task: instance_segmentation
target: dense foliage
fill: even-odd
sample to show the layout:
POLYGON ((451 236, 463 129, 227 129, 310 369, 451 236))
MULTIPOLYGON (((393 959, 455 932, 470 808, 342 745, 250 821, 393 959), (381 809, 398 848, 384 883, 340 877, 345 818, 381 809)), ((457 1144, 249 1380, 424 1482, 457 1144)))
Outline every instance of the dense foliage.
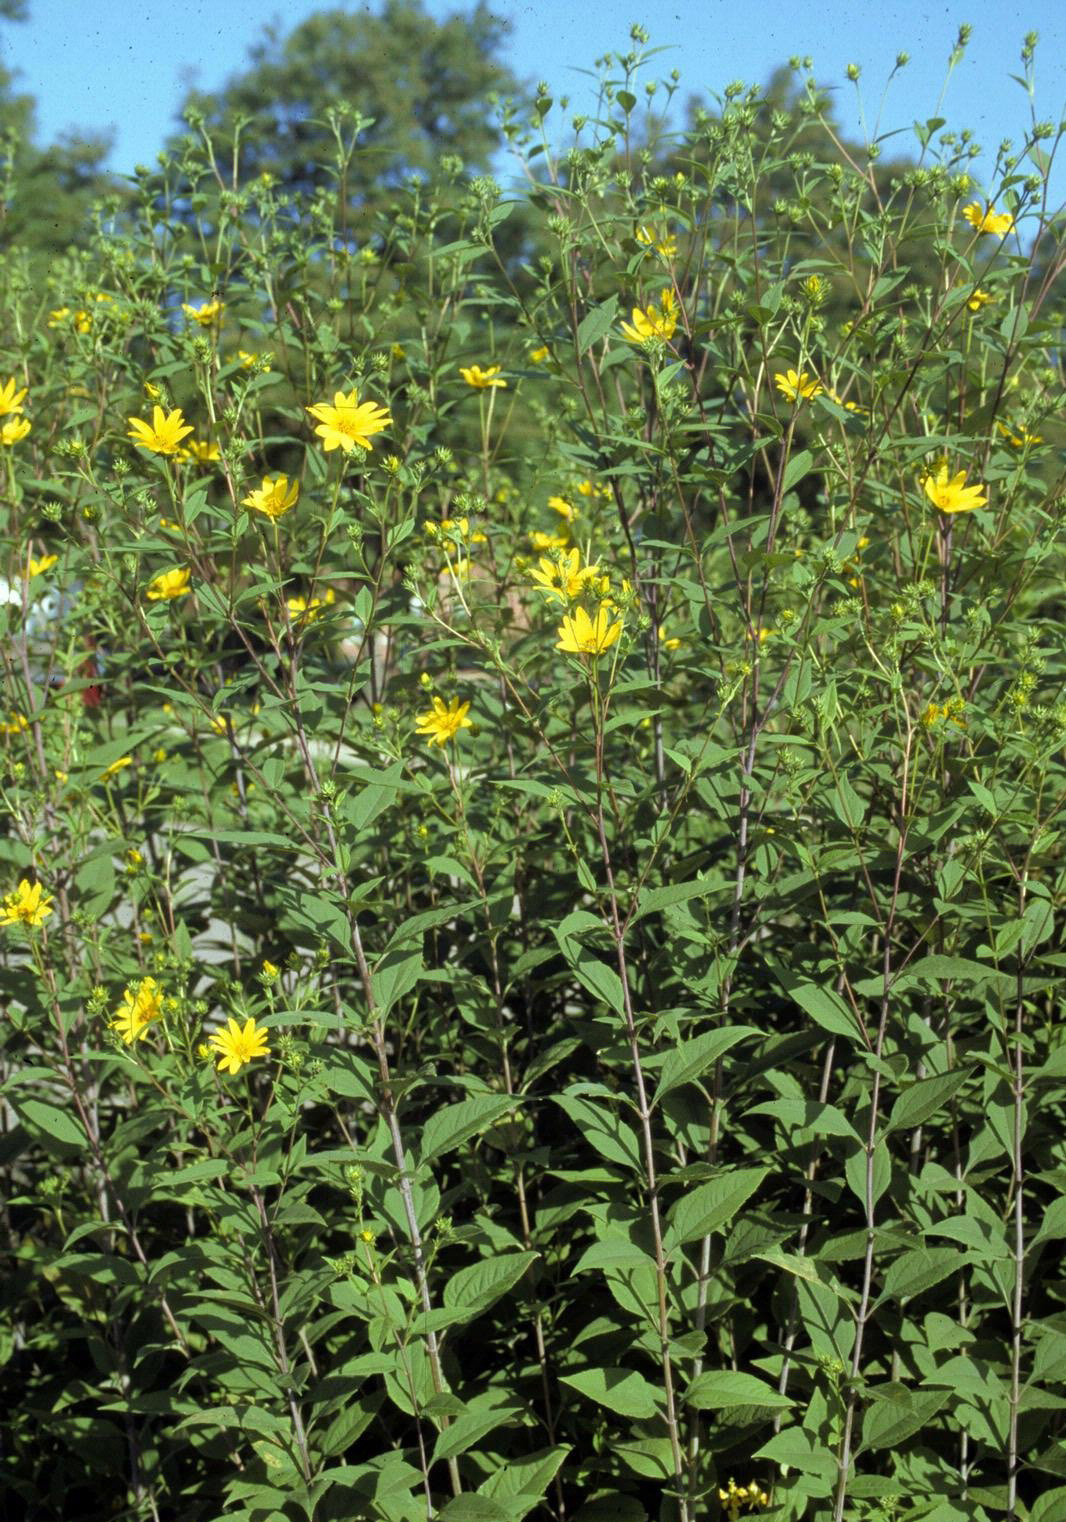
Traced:
POLYGON ((9 259, 1 287, 0 890, 2 1281, 3 1484, 25 1517, 494 1522, 683 1522, 756 1515, 784 1522, 1054 1522, 1066 1513, 1066 1239, 1064 850, 1062 230, 1045 188, 1057 135, 1036 120, 985 192, 966 173, 966 144, 930 122, 908 168, 843 150, 811 82, 787 111, 738 86, 667 150, 646 147, 640 29, 570 149, 547 93, 506 130, 529 164, 527 189, 505 193, 454 158, 351 210, 365 123, 339 115, 307 193, 216 151, 211 125, 138 183, 137 217, 99 226, 45 286, 9 259))

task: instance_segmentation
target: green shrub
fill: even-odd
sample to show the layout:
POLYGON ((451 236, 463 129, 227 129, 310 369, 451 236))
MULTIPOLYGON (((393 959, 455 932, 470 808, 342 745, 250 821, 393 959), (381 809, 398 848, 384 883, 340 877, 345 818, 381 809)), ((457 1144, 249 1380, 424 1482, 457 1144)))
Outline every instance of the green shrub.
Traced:
POLYGON ((8 265, 3 292, 3 834, 0 844, 4 1137, 3 1482, 26 1517, 494 1522, 713 1518, 1052 1522, 1066 1511, 1063 1102, 1063 654, 1061 218, 1045 200, 1051 147, 1038 125, 985 200, 954 140, 894 168, 841 150, 812 88, 789 111, 737 87, 679 143, 641 146, 634 54, 570 149, 555 150, 542 91, 530 131, 507 129, 531 168, 527 192, 507 194, 453 162, 362 219, 343 188, 363 123, 336 117, 335 187, 295 201, 267 177, 235 190, 206 139, 139 181, 139 219, 101 227, 42 290, 8 265))

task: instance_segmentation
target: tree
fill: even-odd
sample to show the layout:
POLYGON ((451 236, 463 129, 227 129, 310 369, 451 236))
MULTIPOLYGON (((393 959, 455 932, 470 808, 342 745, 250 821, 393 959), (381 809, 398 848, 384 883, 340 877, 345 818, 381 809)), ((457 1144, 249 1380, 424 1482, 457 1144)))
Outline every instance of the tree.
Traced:
POLYGON ((214 95, 193 91, 184 104, 183 115, 201 118, 221 163, 227 162, 239 130, 239 180, 245 183, 267 172, 286 190, 307 193, 334 185, 334 139, 327 115, 339 109, 372 121, 361 134, 346 182, 349 199, 363 205, 410 173, 428 173, 444 154, 456 155, 472 168, 485 167, 499 141, 491 104, 493 96, 515 92, 517 82, 497 57, 508 26, 483 4, 437 23, 418 0, 386 0, 379 15, 328 10, 311 17, 284 37, 272 26, 250 52, 250 67, 214 95))

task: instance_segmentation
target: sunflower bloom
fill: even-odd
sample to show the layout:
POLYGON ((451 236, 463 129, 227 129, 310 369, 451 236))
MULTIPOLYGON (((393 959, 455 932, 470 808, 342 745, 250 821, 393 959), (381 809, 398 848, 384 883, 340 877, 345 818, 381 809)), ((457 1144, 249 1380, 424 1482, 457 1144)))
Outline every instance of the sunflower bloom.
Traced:
POLYGON ((493 365, 484 370, 477 364, 470 367, 460 367, 459 373, 464 381, 470 386, 476 389, 506 389, 509 383, 501 377, 501 365, 493 365))
POLYGON ((784 398, 794 404, 804 399, 811 399, 821 394, 824 388, 816 379, 812 379, 806 371, 798 373, 793 368, 774 374, 774 383, 784 398))
POLYGON ((595 580, 599 574, 599 566, 592 564, 582 567, 580 550, 576 547, 558 554, 556 558, 542 557, 539 561, 539 568, 531 571, 531 578, 537 589, 562 602, 573 601, 581 595, 590 581, 595 580))
POLYGON ((163 1019, 163 989, 153 977, 145 977, 135 986, 129 986, 124 990, 122 1002, 115 1011, 109 1023, 109 1028, 117 1032, 127 1046, 146 1037, 151 1021, 163 1019))
POLYGON ((216 328, 220 326, 225 304, 217 299, 202 304, 198 307, 183 303, 182 309, 189 320, 206 329, 216 328))
POLYGON ((11 711, 7 721, 0 720, 0 734, 11 735, 22 733, 29 727, 29 722, 26 716, 16 711, 11 711))
POLYGON ((547 345, 542 345, 532 350, 529 355, 530 361, 535 364, 542 364, 549 360, 550 356, 550 351, 547 345))
POLYGON ((631 342, 640 343, 653 339, 670 340, 676 331, 678 316, 678 307, 673 291, 669 288, 663 290, 658 307, 651 303, 646 309, 636 308, 632 309, 632 324, 622 322, 623 335, 631 342))
POLYGON ((187 568, 175 568, 160 574, 153 579, 146 590, 146 597, 153 601, 172 600, 188 594, 191 590, 190 583, 191 571, 187 568))
POLYGON ((226 1029, 214 1033, 209 1039, 208 1044, 219 1056, 218 1069, 236 1075, 242 1066, 257 1058, 270 1055, 266 1028, 257 1027, 255 1019, 249 1016, 242 1030, 236 1019, 229 1016, 226 1029))
POLYGON ((128 418, 129 430, 128 435, 135 445, 152 453, 164 455, 176 455, 182 440, 193 431, 192 425, 186 425, 181 408, 166 413, 159 405, 153 407, 153 419, 151 425, 137 417, 128 418))
POLYGON ((998 421, 997 426, 998 430, 1013 448, 1021 449, 1027 446, 1037 445, 1043 442, 1043 437, 1031 432, 1024 427, 1019 427, 1016 431, 998 421))
POLYGON ((636 241, 647 248, 654 248, 655 252, 667 263, 676 256, 677 250, 677 239, 669 234, 662 235, 649 225, 639 225, 635 234, 636 241))
POLYGON ((22 878, 16 889, 0 899, 0 926, 24 924, 32 928, 38 928, 52 912, 52 897, 44 894, 40 882, 31 884, 28 879, 22 878))
POLYGON ((31 424, 29 420, 23 417, 15 417, 0 426, 0 445, 9 447, 25 438, 31 432, 31 424))
POLYGON ((28 387, 17 388, 17 381, 12 376, 4 385, 0 386, 0 416, 11 414, 20 413, 24 410, 23 403, 28 391, 28 387))
POLYGON ((191 460, 200 463, 208 463, 219 460, 220 452, 218 444, 213 441, 190 439, 178 452, 178 459, 185 461, 191 460))
POLYGON ((469 702, 459 703, 458 699, 453 697, 447 706, 440 697, 434 696, 431 701, 431 708, 416 717, 416 732, 427 738, 429 743, 442 747, 455 738, 462 728, 472 728, 472 722, 467 716, 470 706, 469 702))
POLYGON ((623 626, 622 619, 611 620, 610 611, 602 604, 593 619, 582 607, 577 608, 573 614, 565 616, 558 629, 559 639, 556 648, 567 653, 596 655, 605 652, 619 639, 623 626))
POLYGON ((719 1488, 718 1495, 723 1517, 730 1522, 738 1522, 742 1513, 753 1512, 761 1508, 768 1508, 771 1504, 770 1495, 761 1488, 757 1482, 753 1481, 747 1486, 738 1487, 734 1479, 730 1477, 727 1489, 719 1488))
POLYGON ((949 468, 945 463, 939 469, 936 476, 927 475, 923 482, 925 493, 934 507, 946 514, 971 511, 986 506, 988 501, 983 484, 966 486, 966 469, 949 478, 949 468))
POLYGON ((1013 216, 1009 213, 997 213, 990 204, 983 208, 979 202, 973 202, 963 208, 962 215, 971 225, 978 234, 991 234, 1001 237, 1010 233, 1015 225, 1013 216))
POLYGON ((323 608, 334 603, 335 595, 333 588, 328 588, 323 599, 314 595, 309 599, 301 594, 287 598, 286 605, 291 619, 294 624, 314 622, 321 614, 323 608))
POLYGON ((356 447, 365 450, 372 449, 371 436, 384 430, 392 421, 390 413, 384 408, 373 402, 359 403, 357 389, 346 395, 340 390, 335 393, 333 404, 317 403, 305 409, 315 418, 319 425, 314 431, 322 440, 324 450, 328 452, 340 448, 348 455, 356 447))
POLYGON ((967 300, 966 305, 971 312, 977 313, 987 304, 995 300, 992 294, 978 287, 973 290, 967 300))
POLYGON ((276 478, 264 477, 260 488, 252 490, 242 501, 243 505, 263 514, 275 521, 289 511, 297 503, 300 488, 298 481, 289 482, 287 475, 279 474, 276 478))
POLYGON ((27 579, 32 579, 50 569, 58 561, 58 555, 52 554, 37 558, 29 557, 27 564, 27 579))

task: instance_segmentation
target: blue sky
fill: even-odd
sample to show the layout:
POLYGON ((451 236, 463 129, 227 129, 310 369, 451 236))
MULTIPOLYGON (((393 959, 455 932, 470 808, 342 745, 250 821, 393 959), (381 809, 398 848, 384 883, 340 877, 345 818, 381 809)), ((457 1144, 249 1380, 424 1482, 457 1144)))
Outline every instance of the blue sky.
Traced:
MULTIPOLYGON (((837 87, 838 112, 847 131, 861 137, 855 91, 844 76, 848 63, 858 63, 868 123, 872 128, 886 79, 900 50, 910 52, 911 62, 892 83, 882 117, 882 129, 907 128, 889 147, 913 144, 910 123, 933 115, 959 22, 973 24, 973 40, 948 89, 943 113, 954 128, 969 127, 990 156, 977 167, 987 173, 1001 138, 1021 139, 1029 120, 1029 99, 1008 75, 1019 72, 1019 51, 1026 30, 1038 30, 1036 111, 1039 119, 1066 119, 1066 7, 1058 0, 883 0, 824 0, 818 5, 787 4, 787 0, 664 0, 642 7, 636 0, 600 0, 589 6, 576 0, 496 1, 494 8, 513 23, 505 59, 519 76, 572 96, 571 115, 589 104, 587 83, 580 72, 606 51, 626 51, 630 21, 642 20, 654 44, 667 48, 654 61, 649 75, 681 71, 680 97, 719 92, 731 79, 760 84, 793 54, 811 55, 819 82, 837 87)), ((328 5, 319 0, 181 0, 143 0, 116 8, 113 0, 30 0, 30 21, 0 28, 0 61, 19 74, 19 86, 38 97, 39 140, 49 141, 70 127, 114 132, 110 168, 128 173, 136 162, 151 162, 175 122, 175 114, 189 81, 213 89, 243 65, 248 47, 266 21, 277 18, 286 29, 328 5)), ((428 0, 428 9, 438 17, 465 8, 458 0, 428 0)), ((1066 195, 1066 163, 1053 177, 1060 198, 1066 195)))

